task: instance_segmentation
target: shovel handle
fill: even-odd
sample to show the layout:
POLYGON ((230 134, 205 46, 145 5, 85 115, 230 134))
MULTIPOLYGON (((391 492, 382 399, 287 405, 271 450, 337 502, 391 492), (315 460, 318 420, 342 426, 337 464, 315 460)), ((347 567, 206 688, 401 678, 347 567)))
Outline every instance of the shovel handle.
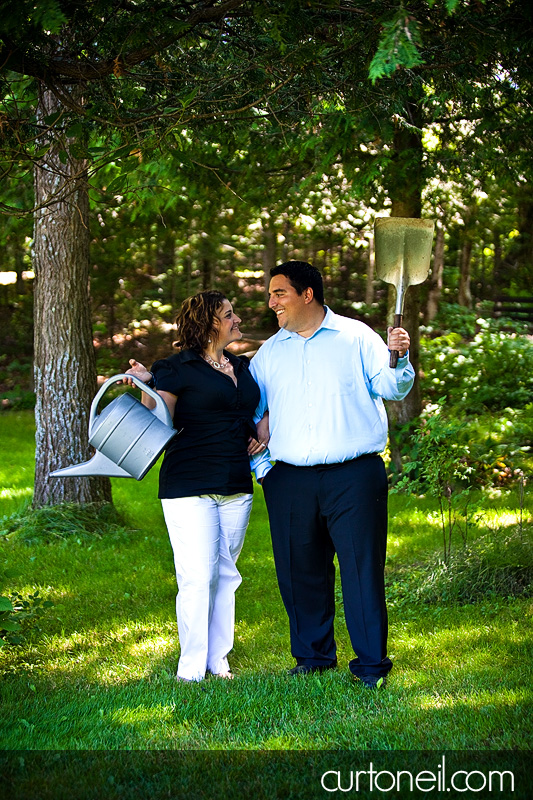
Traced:
MULTIPOLYGON (((399 352, 395 350, 391 350, 390 355, 389 366, 394 369, 397 365, 399 354, 399 352)), ((403 314, 394 314, 393 327, 394 328, 402 327, 403 323, 403 314)))

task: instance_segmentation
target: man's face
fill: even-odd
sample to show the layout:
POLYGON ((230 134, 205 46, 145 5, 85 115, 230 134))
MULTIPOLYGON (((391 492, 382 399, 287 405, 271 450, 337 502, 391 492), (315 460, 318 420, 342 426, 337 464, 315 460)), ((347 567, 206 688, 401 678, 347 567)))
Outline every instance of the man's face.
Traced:
POLYGON ((309 309, 310 303, 307 297, 309 290, 305 290, 300 296, 287 277, 281 274, 273 277, 270 282, 269 289, 269 306, 277 316, 279 327, 292 332, 297 332, 305 327, 309 309))

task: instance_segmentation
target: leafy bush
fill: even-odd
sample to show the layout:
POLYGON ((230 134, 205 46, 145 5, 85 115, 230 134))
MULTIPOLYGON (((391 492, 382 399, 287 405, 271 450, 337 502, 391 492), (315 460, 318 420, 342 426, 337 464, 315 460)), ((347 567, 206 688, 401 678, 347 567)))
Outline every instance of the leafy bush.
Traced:
POLYGON ((493 303, 487 300, 477 304, 475 309, 470 309, 455 303, 441 303, 435 319, 427 326, 421 326, 421 331, 430 334, 442 334, 453 332, 463 339, 472 340, 482 326, 488 327, 492 332, 504 331, 527 335, 529 327, 525 322, 504 317, 492 318, 493 303))
MULTIPOLYGON (((459 528, 459 516, 464 513, 468 517, 469 493, 469 476, 472 470, 469 460, 470 451, 468 446, 459 435, 465 423, 459 420, 446 418, 442 411, 442 405, 437 405, 426 411, 415 428, 412 439, 414 444, 411 455, 412 460, 404 464, 404 475, 390 491, 395 492, 407 490, 413 494, 427 494, 437 500, 439 507, 443 540, 443 562, 448 563, 451 551, 452 535, 455 528, 459 528)), ((466 541, 466 530, 461 533, 466 541)))
MULTIPOLYGON (((469 487, 481 489, 489 487, 506 488, 521 482, 533 471, 533 403, 521 409, 508 408, 501 412, 487 412, 477 415, 461 415, 460 421, 450 426, 444 415, 453 421, 454 408, 445 402, 443 408, 437 404, 427 406, 420 418, 391 430, 391 435, 395 436, 400 445, 403 474, 408 473, 403 486, 414 491, 426 492, 425 486, 419 484, 409 488, 408 481, 420 476, 416 471, 419 449, 417 433, 425 418, 434 416, 437 411, 442 412, 439 424, 444 426, 443 436, 453 435, 456 445, 453 449, 456 456, 462 458, 463 476, 469 487)), ((393 482, 397 485, 399 476, 393 473, 393 482)))
POLYGON ((462 434, 469 442, 470 455, 469 460, 472 467, 471 482, 479 487, 488 486, 504 487, 520 481, 530 472, 533 465, 532 453, 533 449, 533 404, 528 404, 524 409, 507 408, 503 411, 466 418, 462 434))
POLYGON ((533 404, 529 404, 523 409, 508 409, 502 414, 486 414, 479 417, 452 417, 453 410, 441 397, 438 404, 426 407, 421 417, 412 424, 403 450, 403 474, 390 489, 392 493, 409 492, 408 504, 417 495, 423 494, 435 498, 438 504, 443 546, 441 558, 445 566, 449 565, 452 554, 452 543, 458 537, 466 545, 481 496, 480 492, 472 491, 490 487, 505 488, 515 484, 520 490, 520 512, 522 520, 524 483, 531 466, 531 443, 533 439, 533 404))
POLYGON ((26 409, 34 409, 36 401, 34 392, 30 390, 25 390, 21 387, 0 393, 0 403, 1 407, 15 410, 26 409))
POLYGON ((467 308, 456 303, 441 303, 437 315, 429 327, 422 329, 429 332, 438 331, 451 331, 461 339, 469 339, 473 338, 477 330, 477 319, 479 315, 476 311, 467 308))
POLYGON ((46 610, 54 605, 51 601, 42 599, 38 591, 25 597, 18 593, 12 593, 9 597, 0 595, 0 646, 22 644, 30 629, 36 629, 38 621, 46 610))
POLYGON ((31 409, 35 407, 35 396, 33 390, 33 366, 31 356, 22 356, 11 359, 8 353, 3 353, 0 357, 0 408, 31 409))
POLYGON ((519 408, 526 406, 533 395, 533 345, 529 337, 492 330, 488 321, 479 320, 482 327, 471 342, 463 342, 458 334, 453 333, 433 339, 423 339, 421 344, 422 392, 430 401, 445 396, 448 402, 466 413, 478 413, 487 409, 500 410, 510 407, 519 408))

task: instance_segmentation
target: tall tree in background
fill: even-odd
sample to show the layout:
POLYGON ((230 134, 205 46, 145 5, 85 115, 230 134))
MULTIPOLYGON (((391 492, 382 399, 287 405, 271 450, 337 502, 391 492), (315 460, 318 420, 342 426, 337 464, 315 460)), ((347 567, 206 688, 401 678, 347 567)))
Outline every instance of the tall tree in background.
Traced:
POLYGON ((165 136, 179 143, 187 127, 201 120, 238 115, 279 89, 273 67, 270 74, 258 71, 255 22, 251 3, 240 0, 205 2, 99 2, 66 5, 56 0, 41 5, 21 0, 17 5, 1 3, 3 56, 2 89, 12 153, 4 152, 3 172, 12 177, 22 162, 34 164, 35 180, 35 371, 37 443, 34 506, 64 502, 99 502, 110 499, 110 482, 98 479, 54 480, 47 477, 52 468, 81 460, 87 455, 87 410, 96 385, 88 292, 88 171, 104 161, 126 159, 141 146, 151 150, 165 136), (255 32, 247 50, 240 38, 251 29, 255 32), (104 146, 91 148, 96 130, 104 146), (237 11, 244 11, 244 27, 238 25, 237 11))
MULTIPOLYGON (((1 2, 3 66, 0 70, 4 148, 0 167, 7 178, 16 179, 20 164, 34 164, 55 180, 34 182, 42 196, 36 197, 36 233, 44 244, 58 211, 70 219, 65 228, 80 233, 78 257, 87 258, 79 221, 85 219, 84 185, 98 167, 112 162, 118 166, 112 190, 121 195, 135 189, 130 180, 139 159, 157 159, 164 146, 188 161, 199 130, 213 132, 213 143, 232 142, 232 133, 218 133, 225 124, 228 132, 238 122, 271 135, 271 149, 294 133, 301 146, 283 151, 298 154, 276 168, 301 177, 335 162, 346 163, 352 179, 368 186, 388 173, 395 209, 406 200, 401 194, 413 186, 409 215, 420 200, 424 180, 419 177, 422 127, 440 122, 445 139, 454 112, 460 123, 468 103, 472 128, 487 123, 487 102, 495 125, 524 83, 523 57, 528 51, 528 13, 523 2, 473 4, 416 0, 394 12, 386 2, 330 3, 290 0, 274 3, 227 0, 196 2, 93 0, 81 4, 49 0, 45 5, 21 0, 17 4, 1 2), (361 169, 361 144, 366 142, 367 168, 361 169), (367 77, 368 66, 373 80, 385 76, 381 84, 372 88, 367 77), (498 95, 493 90, 499 77, 502 88, 498 95), (43 105, 49 91, 50 106, 43 105), (39 98, 44 100, 36 117, 39 98), (456 96, 464 107, 457 109, 456 96)), ((65 408, 63 437, 84 436, 73 420, 88 403, 87 394, 78 394, 82 383, 94 388, 94 379, 76 366, 90 340, 89 307, 82 289, 69 295, 57 294, 57 305, 38 302, 38 327, 66 331, 42 347, 36 340, 37 414, 38 434, 36 504, 80 500, 66 482, 62 491, 56 482, 45 487, 51 450, 68 460, 68 447, 57 440, 46 450, 55 407, 65 408), (77 304, 68 323, 63 306, 77 304), (55 364, 47 373, 47 358, 55 364), (70 375, 61 366, 67 360, 70 375), (62 406, 60 395, 70 399, 62 406)), ((44 292, 55 271, 64 271, 62 280, 86 285, 86 266, 67 276, 68 265, 39 244, 36 251, 38 273, 37 292, 44 292)), ((88 484, 86 500, 102 500, 102 489, 88 484)), ((221 167, 217 177, 234 190, 235 178, 221 167)), ((234 141, 233 161, 239 162, 239 144, 234 141)))
MULTIPOLYGON (((35 330, 34 343, 34 373, 36 400, 36 464, 34 502, 35 507, 68 500, 82 503, 111 501, 110 480, 99 478, 48 480, 49 471, 67 464, 76 464, 89 458, 88 431, 88 410, 96 388, 96 376, 89 297, 89 207, 87 187, 86 162, 73 154, 68 141, 55 138, 41 143, 48 150, 43 160, 35 165, 35 178, 34 267, 36 275, 34 309, 35 330)), ((58 113, 58 101, 51 91, 41 87, 37 114, 43 121, 58 113)))

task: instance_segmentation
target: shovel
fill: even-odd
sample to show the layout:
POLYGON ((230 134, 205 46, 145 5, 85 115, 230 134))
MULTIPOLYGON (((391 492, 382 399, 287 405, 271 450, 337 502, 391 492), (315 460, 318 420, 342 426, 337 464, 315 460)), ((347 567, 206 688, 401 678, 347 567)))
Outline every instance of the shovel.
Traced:
MULTIPOLYGON (((375 219, 375 257, 376 273, 379 278, 394 285, 396 289, 396 301, 393 328, 402 327, 405 292, 409 286, 422 283, 428 276, 434 229, 434 221, 416 218, 389 217, 375 219)), ((390 367, 396 367, 399 353, 391 350, 390 357, 390 367)))

